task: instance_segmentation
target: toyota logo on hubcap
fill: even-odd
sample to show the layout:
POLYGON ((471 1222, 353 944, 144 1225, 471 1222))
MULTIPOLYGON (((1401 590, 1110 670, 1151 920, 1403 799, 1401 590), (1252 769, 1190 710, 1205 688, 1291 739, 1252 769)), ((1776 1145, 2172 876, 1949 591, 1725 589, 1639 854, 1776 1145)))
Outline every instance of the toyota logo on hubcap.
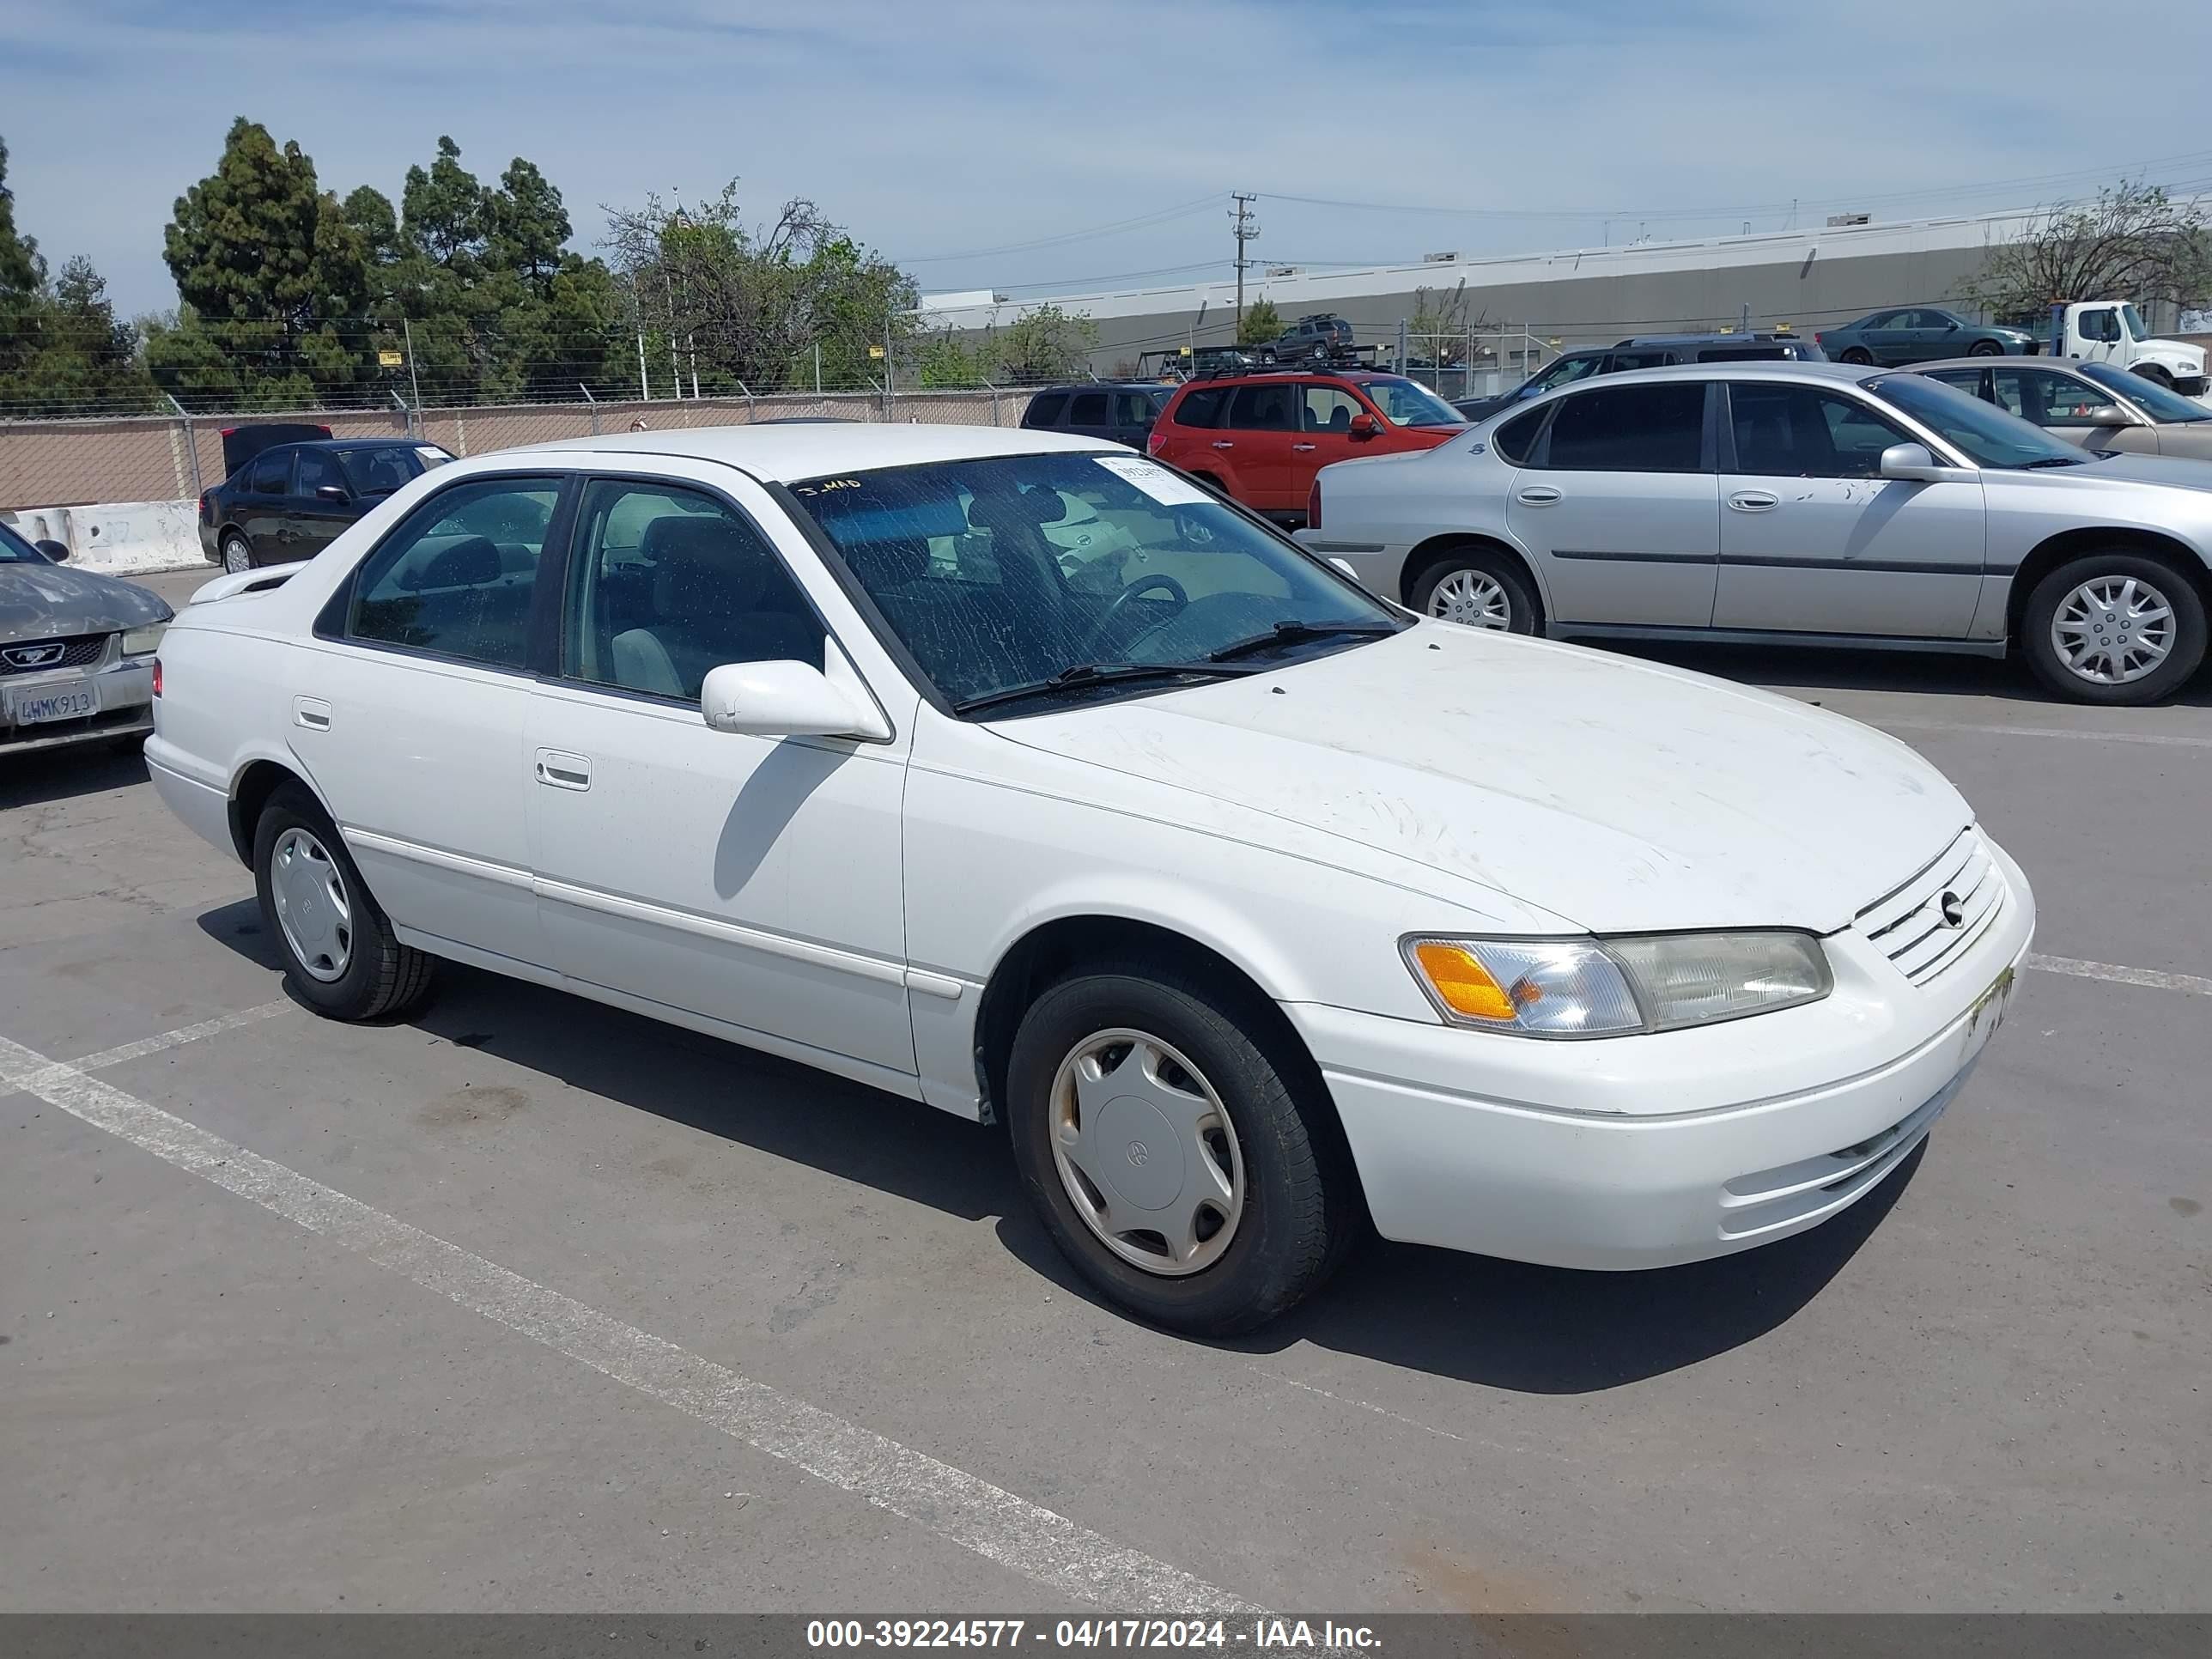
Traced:
POLYGON ((1127 1155, 1131 1166, 1140 1167, 1147 1161, 1148 1150, 1141 1141, 1132 1141, 1128 1146, 1127 1155))

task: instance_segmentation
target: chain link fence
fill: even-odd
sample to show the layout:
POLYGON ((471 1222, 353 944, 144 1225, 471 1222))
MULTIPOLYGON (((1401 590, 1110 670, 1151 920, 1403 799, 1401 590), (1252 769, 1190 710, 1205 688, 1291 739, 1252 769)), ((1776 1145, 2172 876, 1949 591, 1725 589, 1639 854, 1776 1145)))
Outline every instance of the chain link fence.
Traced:
POLYGON ((225 428, 278 421, 325 425, 335 437, 419 436, 464 458, 532 444, 639 429, 668 430, 805 419, 1018 426, 1029 390, 988 386, 974 390, 781 391, 760 394, 648 401, 594 398, 581 387, 576 402, 417 408, 395 398, 386 410, 306 408, 234 413, 202 412, 0 420, 0 511, 96 503, 190 501, 223 479, 222 434, 225 428))

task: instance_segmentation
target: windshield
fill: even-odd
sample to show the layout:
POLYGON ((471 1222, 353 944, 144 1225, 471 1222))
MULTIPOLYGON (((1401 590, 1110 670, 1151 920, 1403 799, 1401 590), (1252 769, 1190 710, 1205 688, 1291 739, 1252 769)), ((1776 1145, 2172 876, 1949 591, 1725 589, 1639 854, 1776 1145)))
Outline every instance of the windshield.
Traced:
POLYGON ((1334 571, 1171 471, 1139 456, 1056 453, 934 464, 823 477, 793 484, 792 489, 927 678, 954 707, 1034 687, 1041 701, 1103 692, 1135 696, 1197 682, 1157 672, 1114 679, 1082 677, 1103 665, 1190 665, 1193 674, 1222 674, 1357 644, 1360 633, 1395 631, 1394 615, 1334 571), (1254 647, 1283 623, 1293 624, 1281 642, 1254 647), (1234 647, 1240 659, 1235 671, 1212 657, 1234 647), (1319 639, 1301 625, 1347 632, 1319 639))
POLYGON ((2120 310, 2123 325, 2129 337, 2138 342, 2153 337, 2132 303, 2122 305, 2120 310))
POLYGON ((22 562, 45 564, 49 562, 23 538, 6 525, 0 523, 0 562, 22 562))
POLYGON ((1367 380, 1361 388, 1393 424, 1408 427, 1429 427, 1466 424, 1465 417, 1433 392, 1413 380, 1397 378, 1367 380))
POLYGON ((1865 382, 1865 389, 1942 435, 1978 465, 2006 469, 2082 465, 2089 459, 2081 449, 2051 435, 2032 423, 1958 389, 1922 375, 1901 373, 1865 382))
POLYGON ((2100 362, 2077 365, 2080 374, 2140 407, 2160 423, 2176 423, 2212 421, 2212 410, 2146 377, 2100 362))

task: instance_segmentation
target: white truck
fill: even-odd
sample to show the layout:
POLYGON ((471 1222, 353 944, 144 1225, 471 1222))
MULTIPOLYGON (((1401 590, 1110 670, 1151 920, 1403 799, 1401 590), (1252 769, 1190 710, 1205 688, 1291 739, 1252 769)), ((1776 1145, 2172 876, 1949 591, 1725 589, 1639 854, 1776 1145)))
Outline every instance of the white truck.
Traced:
POLYGON ((2136 372, 2192 398, 2203 398, 2207 390, 2204 349, 2180 342, 2153 337, 2132 303, 2101 300, 2052 306, 2049 348, 2053 356, 2104 362, 2136 372))

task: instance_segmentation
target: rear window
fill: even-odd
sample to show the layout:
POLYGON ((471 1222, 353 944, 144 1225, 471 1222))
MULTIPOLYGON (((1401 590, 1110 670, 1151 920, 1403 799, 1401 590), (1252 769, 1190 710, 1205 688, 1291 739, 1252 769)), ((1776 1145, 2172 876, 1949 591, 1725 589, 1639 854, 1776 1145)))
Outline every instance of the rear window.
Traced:
POLYGON ((1033 428, 1051 426, 1059 423, 1066 402, 1066 393, 1063 392, 1044 392, 1033 396, 1024 412, 1023 424, 1033 428))
POLYGON ((1077 393, 1072 399, 1066 418, 1068 424, 1080 426, 1101 426, 1108 423, 1108 395, 1102 392, 1077 393))
POLYGON ((1548 406, 1528 410, 1502 424, 1492 437, 1492 446, 1495 453, 1507 461, 1516 465, 1526 464, 1539 430, 1550 410, 1548 406))
POLYGON ((1210 429, 1219 427, 1228 388, 1216 386, 1187 392, 1174 407, 1174 422, 1178 425, 1210 429))

